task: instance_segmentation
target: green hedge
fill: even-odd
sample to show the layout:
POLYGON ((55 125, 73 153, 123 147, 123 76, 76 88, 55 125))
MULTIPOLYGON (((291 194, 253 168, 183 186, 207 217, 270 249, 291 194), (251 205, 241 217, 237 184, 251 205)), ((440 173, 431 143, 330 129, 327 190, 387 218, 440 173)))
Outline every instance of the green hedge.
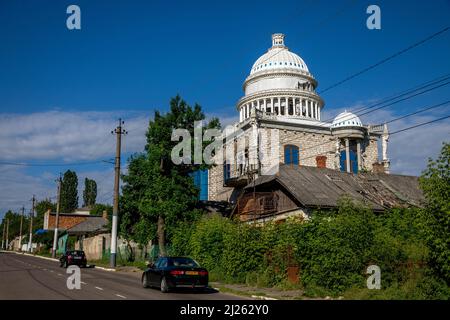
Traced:
POLYGON ((320 294, 339 295, 349 290, 354 295, 356 290, 365 290, 364 294, 368 295, 365 272, 368 265, 375 264, 381 268, 382 290, 375 290, 382 292, 397 292, 404 290, 396 297, 442 297, 448 295, 448 287, 427 268, 428 250, 424 237, 426 225, 421 210, 415 209, 398 209, 382 214, 377 215, 368 207, 343 198, 336 212, 315 212, 310 220, 306 222, 300 219, 291 219, 282 224, 268 223, 262 226, 240 223, 217 216, 207 216, 193 223, 180 223, 172 234, 171 241, 172 254, 191 256, 208 269, 214 279, 229 282, 239 282, 263 286, 273 286, 286 284, 286 269, 289 263, 300 266, 300 286, 313 295, 320 294))

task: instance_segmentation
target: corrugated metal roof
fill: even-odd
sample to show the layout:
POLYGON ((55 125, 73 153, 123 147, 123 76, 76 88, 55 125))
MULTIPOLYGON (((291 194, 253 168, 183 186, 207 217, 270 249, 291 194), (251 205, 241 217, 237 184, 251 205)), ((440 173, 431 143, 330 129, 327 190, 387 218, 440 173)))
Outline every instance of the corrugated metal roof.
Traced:
POLYGON ((261 176, 247 186, 246 189, 252 188, 254 184, 260 186, 275 181, 279 183, 299 201, 303 205, 307 207, 336 207, 339 199, 344 195, 348 195, 353 199, 366 203, 371 206, 374 210, 380 211, 390 207, 403 206, 420 206, 424 199, 420 189, 417 177, 388 174, 361 173, 355 174, 324 168, 301 166, 280 165, 278 173, 274 175, 266 176, 261 176))
POLYGON ((67 229, 68 234, 69 233, 75 234, 85 234, 92 233, 98 231, 104 231, 108 230, 104 227, 108 224, 108 220, 100 216, 88 216, 87 219, 77 224, 71 228, 67 229))

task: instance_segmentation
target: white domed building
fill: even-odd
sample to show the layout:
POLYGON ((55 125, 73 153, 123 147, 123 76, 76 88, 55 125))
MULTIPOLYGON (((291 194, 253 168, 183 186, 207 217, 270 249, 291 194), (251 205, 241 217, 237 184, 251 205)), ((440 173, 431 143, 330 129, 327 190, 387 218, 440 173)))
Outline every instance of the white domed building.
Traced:
MULTIPOLYGON (((239 121, 225 131, 224 138, 225 147, 223 154, 215 158, 217 165, 208 171, 208 200, 234 202, 245 186, 258 177, 268 174, 275 174, 279 165, 322 167, 356 174, 360 171, 384 170, 388 172, 389 164, 385 150, 383 150, 383 162, 378 161, 378 141, 382 136, 387 137, 386 125, 364 125, 357 115, 346 111, 336 116, 332 122, 322 118, 321 114, 325 104, 316 91, 318 83, 305 62, 300 56, 290 51, 285 44, 285 35, 278 33, 272 35, 272 46, 256 60, 243 84, 244 95, 237 103, 236 107, 239 114, 239 121)), ((387 138, 383 142, 383 148, 387 149, 387 138)))

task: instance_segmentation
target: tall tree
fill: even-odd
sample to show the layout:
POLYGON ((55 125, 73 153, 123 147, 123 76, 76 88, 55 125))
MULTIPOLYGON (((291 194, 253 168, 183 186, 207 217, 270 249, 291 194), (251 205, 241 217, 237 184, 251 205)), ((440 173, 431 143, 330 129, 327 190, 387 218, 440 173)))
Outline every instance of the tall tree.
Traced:
POLYGON ((443 276, 450 285, 450 191, 450 143, 444 143, 439 157, 435 160, 430 159, 427 168, 423 173, 420 179, 420 183, 426 199, 426 206, 425 210, 430 226, 430 233, 428 237, 430 248, 431 263, 441 276, 443 276))
MULTIPOLYGON (((205 120, 205 116, 201 107, 197 104, 193 107, 189 106, 179 95, 170 100, 170 111, 165 114, 156 111, 153 120, 150 121, 146 136, 147 142, 144 154, 134 156, 129 159, 128 174, 121 177, 125 183, 122 189, 121 214, 121 233, 131 232, 137 241, 144 244, 153 238, 155 230, 158 241, 160 254, 166 256, 166 231, 167 227, 175 224, 178 220, 187 218, 195 214, 194 208, 198 200, 198 190, 189 174, 194 171, 207 166, 203 163, 199 165, 189 164, 174 164, 171 159, 172 148, 177 145, 179 141, 172 141, 172 131, 179 128, 188 129, 192 138, 194 134, 194 125, 195 121, 205 120), (156 224, 156 228, 152 227, 156 224)), ((213 119, 202 129, 211 128, 221 128, 218 119, 213 119)), ((191 148, 191 159, 194 159, 193 154, 194 149, 191 148)), ((205 142, 202 149, 211 142, 205 142)))
POLYGON ((85 187, 83 193, 83 206, 92 208, 95 204, 97 195, 97 185, 95 180, 90 180, 92 179, 85 178, 85 187))
POLYGON ((74 211, 78 206, 78 179, 75 171, 67 170, 64 174, 62 182, 61 191, 61 212, 69 213, 74 211))

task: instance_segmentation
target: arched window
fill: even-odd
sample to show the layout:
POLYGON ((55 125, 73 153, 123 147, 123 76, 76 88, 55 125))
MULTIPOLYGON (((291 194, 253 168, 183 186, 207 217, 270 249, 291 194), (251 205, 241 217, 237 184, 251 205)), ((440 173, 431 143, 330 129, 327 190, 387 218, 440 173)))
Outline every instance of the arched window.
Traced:
POLYGON ((295 165, 299 165, 299 149, 297 146, 293 145, 287 145, 285 146, 284 147, 284 154, 285 164, 295 165))

